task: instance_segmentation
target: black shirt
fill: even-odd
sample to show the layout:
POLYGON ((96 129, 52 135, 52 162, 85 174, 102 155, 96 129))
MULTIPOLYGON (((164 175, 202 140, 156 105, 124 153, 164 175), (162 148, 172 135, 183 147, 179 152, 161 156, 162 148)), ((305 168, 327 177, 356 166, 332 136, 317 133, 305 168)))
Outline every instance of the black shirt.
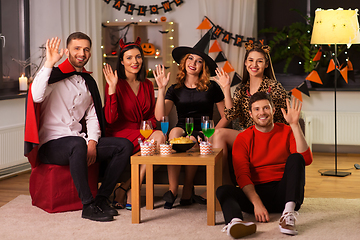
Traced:
POLYGON ((211 120, 213 116, 213 112, 214 104, 219 102, 223 100, 224 96, 222 91, 219 85, 214 81, 210 81, 209 87, 207 91, 199 91, 195 88, 188 88, 184 85, 183 87, 179 88, 175 88, 176 84, 171 85, 168 89, 166 93, 165 99, 173 101, 176 107, 178 117, 178 121, 176 126, 185 129, 185 119, 188 117, 194 117, 194 130, 201 131, 201 116, 208 116, 211 120))

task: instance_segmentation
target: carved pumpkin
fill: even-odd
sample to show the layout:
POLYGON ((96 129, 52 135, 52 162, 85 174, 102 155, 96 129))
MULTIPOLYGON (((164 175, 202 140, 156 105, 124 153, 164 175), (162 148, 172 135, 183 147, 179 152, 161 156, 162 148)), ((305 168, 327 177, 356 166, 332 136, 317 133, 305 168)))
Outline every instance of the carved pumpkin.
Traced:
POLYGON ((163 16, 160 18, 161 22, 166 22, 167 18, 164 16, 163 16))
POLYGON ((142 42, 141 47, 143 51, 144 55, 154 55, 155 53, 155 46, 153 44, 149 43, 143 43, 142 42))

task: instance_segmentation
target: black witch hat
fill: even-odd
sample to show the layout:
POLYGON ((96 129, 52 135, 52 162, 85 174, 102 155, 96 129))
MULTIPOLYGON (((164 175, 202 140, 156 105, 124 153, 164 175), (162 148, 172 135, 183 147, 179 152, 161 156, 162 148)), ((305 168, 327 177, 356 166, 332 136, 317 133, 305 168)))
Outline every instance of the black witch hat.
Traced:
POLYGON ((184 46, 181 46, 176 48, 172 51, 172 55, 174 59, 177 63, 180 63, 183 57, 189 53, 198 55, 204 59, 207 66, 208 66, 210 73, 211 77, 216 75, 215 71, 217 67, 218 67, 216 63, 206 52, 208 52, 211 35, 211 30, 209 30, 198 42, 193 48, 184 46))

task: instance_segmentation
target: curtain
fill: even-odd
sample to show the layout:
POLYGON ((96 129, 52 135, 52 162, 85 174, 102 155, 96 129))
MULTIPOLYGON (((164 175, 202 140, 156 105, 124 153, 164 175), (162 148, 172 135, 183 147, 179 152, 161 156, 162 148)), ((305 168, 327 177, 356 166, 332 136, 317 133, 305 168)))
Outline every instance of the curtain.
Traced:
MULTIPOLYGON (((206 16, 216 25, 218 25, 227 31, 233 33, 233 38, 237 34, 242 35, 245 37, 253 37, 257 40, 257 0, 224 0, 220 1, 216 0, 199 0, 199 13, 201 18, 206 16)), ((221 41, 222 34, 218 39, 217 39, 228 61, 233 67, 236 70, 230 74, 231 79, 235 71, 242 77, 243 66, 245 51, 244 44, 240 47, 233 45, 233 40, 231 40, 229 44, 221 41)), ((215 58, 218 53, 210 53, 211 57, 215 58)), ((223 63, 217 64, 222 68, 223 63)))
MULTIPOLYGON (((101 17, 102 13, 101 8, 102 1, 98 0, 30 0, 30 37, 31 61, 37 66, 32 66, 32 74, 35 74, 39 67, 42 67, 44 61, 45 53, 42 49, 45 45, 46 39, 49 39, 53 37, 59 37, 61 40, 61 44, 60 48, 66 48, 66 39, 72 32, 79 31, 83 32, 91 38, 92 42, 91 57, 85 68, 88 70, 93 72, 93 77, 98 83, 100 94, 103 95, 102 67, 101 42, 101 17)), ((65 55, 59 62, 58 64, 62 62, 66 57, 65 55)))
POLYGON ((92 71, 94 73, 92 75, 98 84, 100 93, 103 97, 104 88, 102 78, 102 71, 101 38, 101 5, 102 1, 96 0, 61 0, 61 32, 65 41, 67 36, 73 32, 78 31, 84 32, 91 38, 92 42, 91 57, 89 61, 85 67, 88 71, 92 71))

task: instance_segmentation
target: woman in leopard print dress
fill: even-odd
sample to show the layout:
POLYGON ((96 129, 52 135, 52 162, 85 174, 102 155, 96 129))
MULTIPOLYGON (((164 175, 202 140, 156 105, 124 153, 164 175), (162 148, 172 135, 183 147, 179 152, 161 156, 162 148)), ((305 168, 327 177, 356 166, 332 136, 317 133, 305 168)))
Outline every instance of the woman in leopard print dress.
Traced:
MULTIPOLYGON (((247 43, 245 46, 247 50, 245 56, 243 75, 242 83, 236 88, 233 99, 231 98, 230 87, 230 79, 227 73, 222 70, 224 69, 217 69, 217 81, 222 88, 225 96, 225 117, 229 120, 239 119, 239 124, 242 130, 243 130, 254 124, 249 114, 249 97, 256 92, 267 92, 270 94, 275 106, 274 122, 286 123, 281 111, 281 108, 286 109, 286 99, 288 95, 286 91, 276 79, 274 73, 269 52, 270 48, 265 45, 247 43)), ((240 131, 233 129, 222 128, 216 130, 213 136, 213 146, 216 148, 223 148, 223 184, 233 184, 229 173, 228 154, 228 150, 231 150, 234 141, 240 131)))

